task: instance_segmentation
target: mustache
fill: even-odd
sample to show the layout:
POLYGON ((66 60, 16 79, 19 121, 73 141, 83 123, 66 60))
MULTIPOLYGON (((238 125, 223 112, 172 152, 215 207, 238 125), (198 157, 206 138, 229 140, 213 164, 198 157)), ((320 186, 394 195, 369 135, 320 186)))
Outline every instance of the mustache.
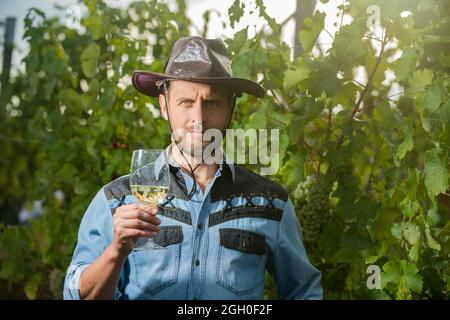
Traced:
POLYGON ((208 129, 209 128, 202 127, 200 128, 190 128, 185 130, 189 133, 200 133, 204 134, 208 129))
POLYGON ((203 133, 209 128, 206 128, 203 122, 199 121, 195 121, 185 129, 191 133, 203 133))
POLYGON ((195 127, 196 128, 192 127, 188 128, 179 128, 172 131, 172 136, 175 140, 180 141, 185 140, 191 138, 200 138, 200 136, 204 137, 209 133, 211 133, 206 140, 207 141, 211 141, 211 139, 215 139, 217 132, 215 131, 219 131, 222 136, 222 138, 224 138, 226 134, 226 130, 221 129, 213 127, 211 128, 201 127, 203 128, 195 127), (209 132, 207 132, 211 130, 214 130, 210 132, 209 132), (211 136, 211 137, 210 139, 209 136, 211 136))
POLYGON ((207 130, 209 129, 203 128, 201 129, 188 129, 185 131, 190 132, 198 132, 205 133, 206 129, 207 130))

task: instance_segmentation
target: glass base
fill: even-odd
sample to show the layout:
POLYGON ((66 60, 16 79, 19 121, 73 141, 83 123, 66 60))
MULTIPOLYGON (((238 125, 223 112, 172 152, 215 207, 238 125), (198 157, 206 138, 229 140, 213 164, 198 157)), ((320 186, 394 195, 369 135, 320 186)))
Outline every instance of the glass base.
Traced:
POLYGON ((166 248, 154 242, 154 240, 150 238, 144 237, 140 237, 136 242, 133 250, 137 251, 142 250, 165 250, 166 248))

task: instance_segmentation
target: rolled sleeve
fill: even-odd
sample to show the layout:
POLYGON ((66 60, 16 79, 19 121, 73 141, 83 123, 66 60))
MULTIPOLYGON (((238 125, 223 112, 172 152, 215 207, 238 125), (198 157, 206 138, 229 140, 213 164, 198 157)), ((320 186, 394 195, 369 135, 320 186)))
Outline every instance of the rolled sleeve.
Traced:
POLYGON ((64 292, 63 294, 64 300, 80 300, 79 285, 80 280, 82 272, 91 264, 77 265, 73 265, 71 264, 68 269, 66 274, 64 286, 64 292))
POLYGON ((277 284, 278 295, 280 299, 323 299, 323 290, 320 283, 322 274, 309 261, 303 242, 301 227, 295 214, 295 210, 289 198, 284 208, 279 230, 278 239, 275 249, 272 255, 274 277, 277 284))
MULTIPOLYGON (((81 276, 88 266, 97 260, 111 242, 113 234, 113 228, 112 217, 108 202, 102 188, 91 202, 84 215, 79 228, 78 235, 78 240, 70 265, 67 270, 64 283, 64 288, 63 297, 67 300, 80 300, 79 286, 81 276)), ((121 292, 116 287, 115 299, 121 298, 121 292)))

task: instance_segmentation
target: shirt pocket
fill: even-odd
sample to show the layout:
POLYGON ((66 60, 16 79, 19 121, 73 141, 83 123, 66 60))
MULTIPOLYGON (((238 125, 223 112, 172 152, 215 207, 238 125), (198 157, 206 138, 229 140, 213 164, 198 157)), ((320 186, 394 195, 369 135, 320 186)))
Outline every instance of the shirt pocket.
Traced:
POLYGON ((137 286, 147 293, 154 295, 163 289, 169 287, 177 282, 179 269, 181 244, 183 239, 182 227, 178 225, 176 226, 161 226, 157 236, 153 238, 155 242, 166 248, 164 249, 133 250, 131 256, 131 266, 133 269, 135 277, 131 277, 137 286))
POLYGON ((266 259, 266 246, 265 237, 257 233, 241 229, 227 228, 219 229, 220 244, 218 250, 216 270, 216 283, 226 289, 237 295, 247 294, 255 290, 259 286, 264 283, 264 279, 266 259))

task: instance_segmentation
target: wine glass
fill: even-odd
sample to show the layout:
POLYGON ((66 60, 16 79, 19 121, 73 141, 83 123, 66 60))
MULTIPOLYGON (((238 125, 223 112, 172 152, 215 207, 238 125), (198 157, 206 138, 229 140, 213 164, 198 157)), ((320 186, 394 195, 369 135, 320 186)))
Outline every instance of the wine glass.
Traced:
MULTIPOLYGON (((170 176, 167 155, 164 149, 139 149, 133 151, 130 174, 130 188, 132 193, 139 202, 154 207, 159 207, 166 197, 170 186, 170 176)), ((142 237, 136 241, 134 250, 155 249, 166 249, 152 240, 152 238, 142 237)))

